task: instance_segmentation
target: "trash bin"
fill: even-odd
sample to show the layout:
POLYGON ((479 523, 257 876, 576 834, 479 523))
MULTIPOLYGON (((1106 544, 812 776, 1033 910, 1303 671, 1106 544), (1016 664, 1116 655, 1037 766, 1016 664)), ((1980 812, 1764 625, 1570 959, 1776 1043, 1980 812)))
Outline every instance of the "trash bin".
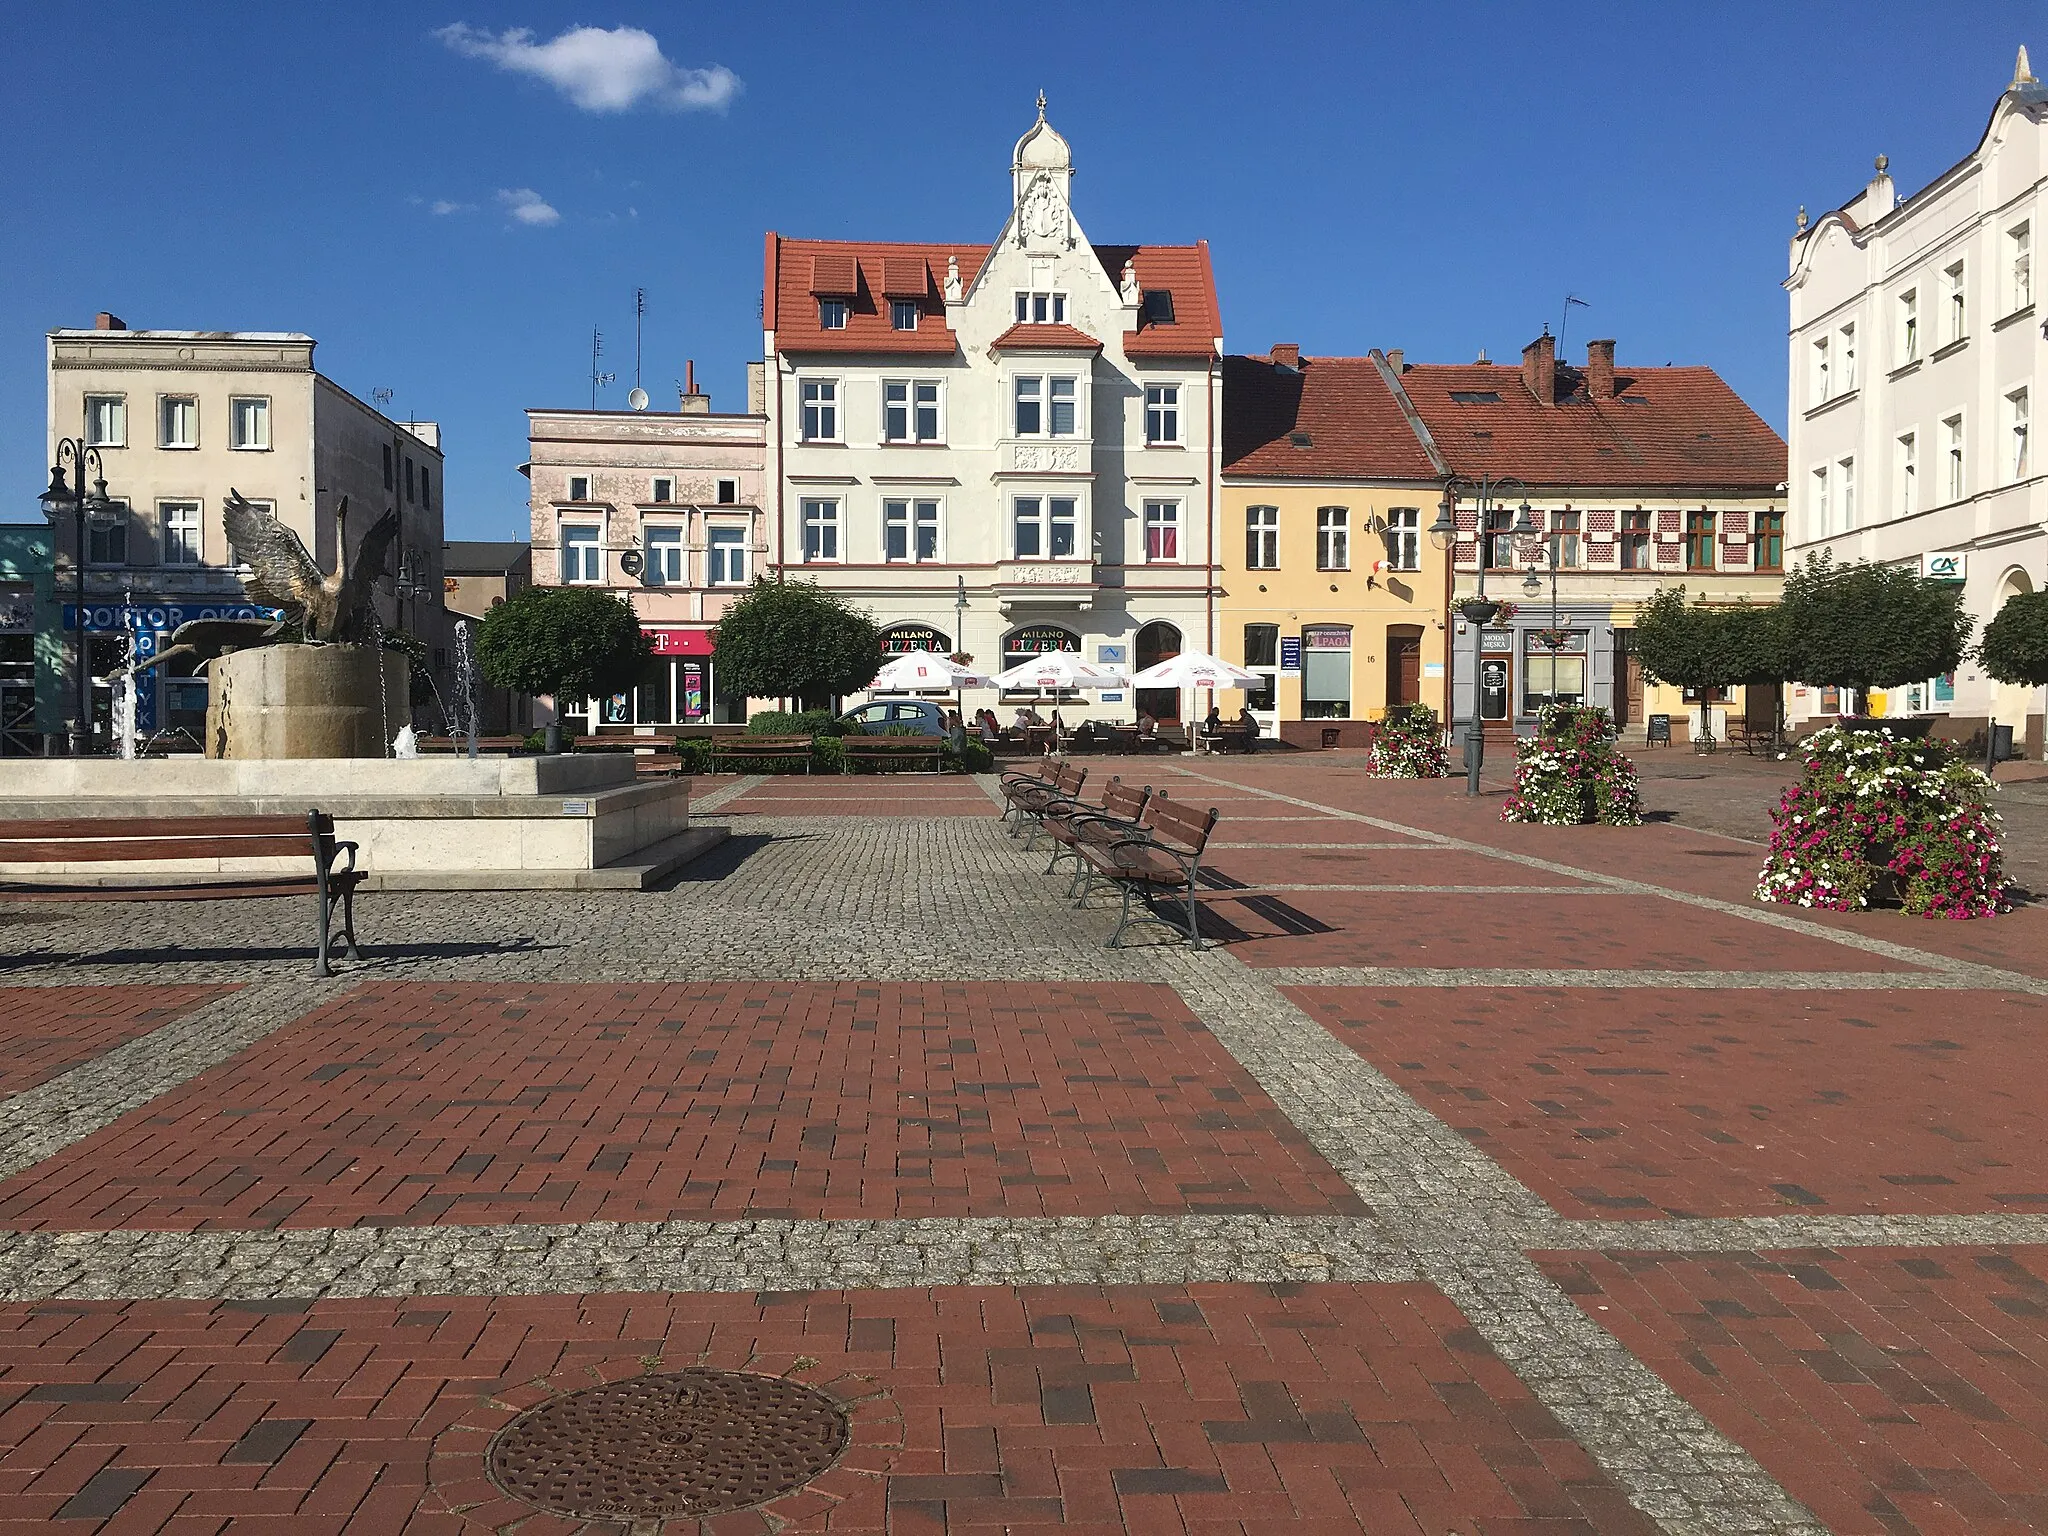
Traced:
POLYGON ((2014 726, 2004 724, 1993 724, 1992 729, 1992 758, 1994 762, 2012 761, 2016 755, 2014 748, 2014 726))

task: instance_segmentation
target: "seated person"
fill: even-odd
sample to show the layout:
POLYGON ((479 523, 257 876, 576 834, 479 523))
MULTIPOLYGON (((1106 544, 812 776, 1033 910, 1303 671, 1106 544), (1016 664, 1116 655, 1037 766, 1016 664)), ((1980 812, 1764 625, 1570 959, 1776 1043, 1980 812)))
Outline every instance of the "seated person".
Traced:
POLYGON ((1157 720, 1146 712, 1140 711, 1137 718, 1137 727, 1139 738, 1143 740, 1150 740, 1156 738, 1157 732, 1157 720))
POLYGON ((1026 705, 1017 709, 1013 724, 1020 731, 1027 728, 1041 726, 1045 723, 1032 707, 1026 705))
POLYGON ((1242 748, 1248 753, 1254 751, 1260 735, 1259 723, 1247 704, 1242 708, 1236 723, 1242 735, 1242 748))

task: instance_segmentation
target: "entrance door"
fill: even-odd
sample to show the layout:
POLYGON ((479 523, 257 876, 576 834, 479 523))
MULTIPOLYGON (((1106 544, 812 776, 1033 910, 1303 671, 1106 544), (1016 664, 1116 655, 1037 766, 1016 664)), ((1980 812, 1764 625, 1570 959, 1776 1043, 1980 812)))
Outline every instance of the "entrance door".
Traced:
POLYGON ((1387 639, 1385 702, 1389 709, 1420 702, 1421 660, 1421 637, 1419 633, 1405 633, 1390 626, 1387 639))
POLYGON ((1511 697, 1511 658, 1500 655, 1483 656, 1480 664, 1479 683, 1480 714, 1483 722, 1489 723, 1507 721, 1511 697))
POLYGON ((1644 702, 1644 677, 1640 658, 1630 649, 1623 649, 1618 640, 1616 661, 1620 684, 1616 691, 1614 718, 1617 729, 1643 718, 1644 702))
POLYGON ((37 747, 35 712, 35 684, 31 681, 0 682, 0 756, 32 756, 37 747))
MULTIPOLYGON (((1135 638, 1134 652, 1135 660, 1134 670, 1141 671, 1180 654, 1182 647, 1182 635, 1177 627, 1163 621, 1154 621, 1140 628, 1135 638)), ((1136 689, 1135 701, 1138 711, 1162 723, 1180 722, 1182 694, 1180 689, 1136 689)))

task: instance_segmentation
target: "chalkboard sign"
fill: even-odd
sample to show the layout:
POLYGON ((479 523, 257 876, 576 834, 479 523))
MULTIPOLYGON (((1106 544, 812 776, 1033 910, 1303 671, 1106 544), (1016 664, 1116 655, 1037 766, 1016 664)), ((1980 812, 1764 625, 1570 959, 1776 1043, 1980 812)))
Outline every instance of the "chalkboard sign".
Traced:
POLYGON ((1672 722, 1669 714, 1650 714, 1647 720, 1647 744, 1670 745, 1672 740, 1672 722))

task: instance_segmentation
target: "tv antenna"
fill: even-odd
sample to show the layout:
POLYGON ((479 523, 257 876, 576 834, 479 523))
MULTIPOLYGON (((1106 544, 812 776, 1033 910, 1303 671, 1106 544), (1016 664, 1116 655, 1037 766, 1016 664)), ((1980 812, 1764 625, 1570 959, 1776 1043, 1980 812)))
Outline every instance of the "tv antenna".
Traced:
POLYGON ((1565 334, 1568 324, 1571 306, 1590 307, 1589 303, 1576 295, 1568 293, 1565 298, 1561 323, 1558 339, 1558 351, 1562 351, 1565 334))
POLYGON ((645 309, 645 290, 641 287, 635 288, 635 384, 628 396, 628 404, 633 411, 645 410, 649 402, 649 398, 641 385, 641 324, 645 309))
POLYGON ((615 373, 600 371, 600 360, 603 354, 601 330, 593 327, 592 338, 591 367, 591 409, 596 410, 599 390, 615 380, 615 373))
POLYGON ((372 391, 372 403, 381 413, 388 414, 387 408, 394 397, 394 389, 387 387, 375 387, 372 391))

